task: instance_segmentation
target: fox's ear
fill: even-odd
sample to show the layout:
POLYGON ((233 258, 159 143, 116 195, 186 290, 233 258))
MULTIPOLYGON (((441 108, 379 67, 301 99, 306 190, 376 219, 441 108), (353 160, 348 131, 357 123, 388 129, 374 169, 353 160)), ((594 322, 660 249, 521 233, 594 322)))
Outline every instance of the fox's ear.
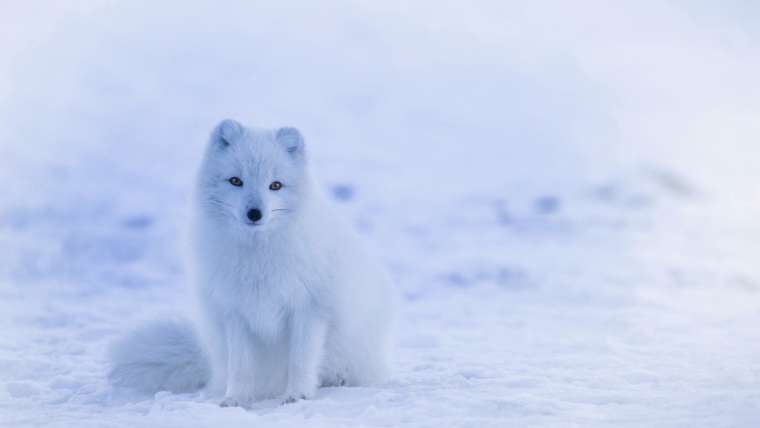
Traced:
POLYGON ((216 126, 212 132, 211 137, 211 144, 217 145, 221 148, 225 148, 237 141, 243 133, 243 126, 237 121, 230 119, 225 119, 216 126))
POLYGON ((291 127, 284 127, 276 130, 276 140, 286 148, 287 152, 294 156, 302 154, 304 143, 304 138, 298 129, 291 127))

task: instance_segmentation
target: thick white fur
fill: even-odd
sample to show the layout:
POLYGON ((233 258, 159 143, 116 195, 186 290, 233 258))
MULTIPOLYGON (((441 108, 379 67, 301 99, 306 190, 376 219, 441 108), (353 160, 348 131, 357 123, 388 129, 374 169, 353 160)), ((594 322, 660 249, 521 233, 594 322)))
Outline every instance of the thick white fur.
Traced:
MULTIPOLYGON (((225 395, 221 405, 246 405, 253 400, 280 397, 286 402, 312 397, 319 385, 364 385, 382 380, 388 372, 391 330, 395 300, 386 274, 365 252, 350 229, 321 194, 311 178, 302 135, 293 128, 270 130, 245 127, 235 121, 225 120, 213 131, 198 177, 194 228, 199 301, 202 309, 201 338, 210 360, 210 379, 159 381, 162 388, 178 391, 189 385, 208 384, 210 391, 225 395), (260 209, 264 217, 254 224, 245 215, 252 208, 260 209), (244 182, 242 187, 230 185, 229 177, 238 177, 244 182), (268 189, 273 180, 282 182, 282 189, 275 191, 268 189)), ((149 370, 139 365, 139 358, 121 358, 132 363, 132 371, 116 365, 114 370, 123 378, 133 371, 142 377, 149 370)), ((169 378, 166 368, 183 362, 172 353, 162 352, 174 360, 164 365, 156 365, 158 379, 169 378)), ((129 343, 122 343, 122 356, 129 353, 129 343)), ((197 369, 196 374, 202 376, 208 373, 197 369)))
POLYGON ((191 324, 182 320, 153 321, 130 333, 111 348, 111 361, 113 368, 110 374, 111 381, 115 384, 148 393, 164 390, 176 392, 189 392, 205 386, 210 378, 210 369, 207 355, 201 347, 196 333, 191 324))

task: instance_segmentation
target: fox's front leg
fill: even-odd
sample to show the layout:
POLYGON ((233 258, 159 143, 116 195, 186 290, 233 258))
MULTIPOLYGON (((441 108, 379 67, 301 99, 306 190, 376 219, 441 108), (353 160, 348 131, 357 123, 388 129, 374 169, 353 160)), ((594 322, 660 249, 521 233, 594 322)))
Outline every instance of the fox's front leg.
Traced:
POLYGON ((313 397, 317 390, 319 373, 318 372, 324 353, 325 341, 327 330, 327 323, 322 317, 311 311, 303 311, 291 317, 288 368, 288 381, 284 400, 284 404, 294 402, 300 399, 305 399, 313 397))
POLYGON ((227 355, 226 374, 226 390, 225 397, 220 404, 223 407, 247 406, 253 400, 253 345, 253 338, 246 324, 241 319, 231 319, 226 322, 225 326, 227 355))

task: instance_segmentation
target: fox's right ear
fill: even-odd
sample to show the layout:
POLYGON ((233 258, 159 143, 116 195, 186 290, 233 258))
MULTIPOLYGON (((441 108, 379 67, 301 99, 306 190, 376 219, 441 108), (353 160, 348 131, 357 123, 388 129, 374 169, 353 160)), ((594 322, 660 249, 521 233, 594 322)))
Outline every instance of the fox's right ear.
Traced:
POLYGON ((212 132, 210 141, 212 145, 218 146, 220 148, 225 148, 237 141, 243 133, 243 126, 237 121, 230 119, 225 119, 216 126, 212 132))

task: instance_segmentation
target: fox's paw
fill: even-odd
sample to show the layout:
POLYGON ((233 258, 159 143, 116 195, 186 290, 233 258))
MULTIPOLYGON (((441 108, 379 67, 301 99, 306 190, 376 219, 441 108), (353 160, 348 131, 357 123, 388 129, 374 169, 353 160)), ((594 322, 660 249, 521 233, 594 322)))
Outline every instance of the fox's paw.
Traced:
POLYGON ((298 395, 287 395, 284 399, 281 404, 284 405, 290 404, 294 403, 298 401, 307 399, 306 395, 302 394, 298 395))
POLYGON ((320 386, 325 387, 339 387, 346 386, 348 383, 344 377, 338 374, 334 376, 323 379, 320 386))
POLYGON ((244 401, 238 398, 230 396, 226 396, 220 403, 219 406, 222 407, 245 407, 245 405, 244 401))

